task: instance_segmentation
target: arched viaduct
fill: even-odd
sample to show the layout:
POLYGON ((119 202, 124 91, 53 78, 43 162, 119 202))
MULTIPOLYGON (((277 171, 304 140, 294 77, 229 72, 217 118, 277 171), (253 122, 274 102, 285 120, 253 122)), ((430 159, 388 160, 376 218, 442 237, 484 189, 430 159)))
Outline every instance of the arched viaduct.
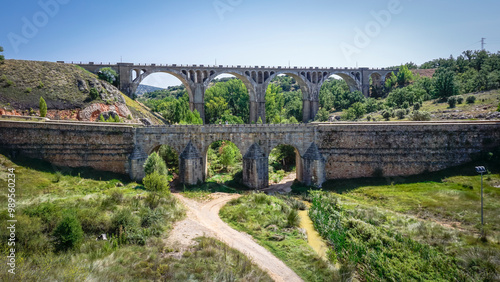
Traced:
POLYGON ((397 73, 397 70, 360 68, 326 68, 312 67, 308 68, 290 67, 273 67, 257 66, 253 67, 241 66, 234 66, 174 65, 159 65, 155 64, 145 65, 137 65, 130 63, 105 64, 85 63, 77 64, 87 70, 95 73, 106 66, 116 70, 120 77, 119 89, 127 95, 132 95, 143 80, 148 76, 155 73, 168 73, 179 79, 186 88, 189 96, 191 110, 197 110, 204 121, 204 95, 212 80, 222 74, 234 75, 244 83, 249 93, 250 123, 256 123, 260 117, 265 122, 265 96, 267 88, 272 79, 279 75, 288 75, 294 78, 300 86, 303 96, 303 121, 307 122, 314 119, 319 108, 319 92, 326 79, 333 75, 339 76, 346 81, 351 91, 359 90, 368 98, 370 91, 370 79, 371 85, 382 86, 385 82, 386 77, 393 72, 397 73))
POLYGON ((75 167, 86 167, 130 175, 132 179, 140 179, 144 176, 143 165, 148 155, 161 145, 171 145, 179 154, 179 169, 181 183, 194 184, 205 181, 207 149, 214 141, 229 140, 237 145, 243 156, 243 184, 256 189, 268 186, 268 157, 272 149, 280 144, 290 145, 296 148, 297 178, 305 184, 321 185, 326 179, 352 178, 378 176, 404 176, 439 170, 469 162, 479 154, 500 146, 500 121, 452 122, 392 122, 348 123, 285 125, 178 125, 155 127, 136 127, 125 124, 104 124, 56 121, 34 122, 0 121, 0 149, 8 152, 46 160, 56 165, 75 167))

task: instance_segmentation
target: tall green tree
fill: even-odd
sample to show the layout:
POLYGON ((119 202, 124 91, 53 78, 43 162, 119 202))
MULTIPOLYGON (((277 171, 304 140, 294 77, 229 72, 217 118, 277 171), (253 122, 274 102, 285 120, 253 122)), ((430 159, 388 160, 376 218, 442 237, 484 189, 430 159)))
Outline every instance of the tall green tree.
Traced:
POLYGON ((144 164, 144 170, 146 175, 153 174, 151 173, 156 172, 161 175, 167 175, 167 168, 164 160, 155 152, 153 152, 147 159, 145 163, 144 164))
POLYGON ((47 113, 47 105, 44 99, 42 98, 44 97, 40 97, 39 103, 40 113, 40 117, 46 117, 47 113))
POLYGON ((451 96, 458 95, 459 91, 459 87, 456 81, 454 72, 445 68, 444 70, 435 73, 434 89, 433 98, 446 98, 451 96))
POLYGON ((118 85, 119 77, 118 73, 116 71, 109 67, 103 67, 105 68, 101 68, 98 72, 98 77, 103 80, 107 81, 107 82, 116 86, 118 85))

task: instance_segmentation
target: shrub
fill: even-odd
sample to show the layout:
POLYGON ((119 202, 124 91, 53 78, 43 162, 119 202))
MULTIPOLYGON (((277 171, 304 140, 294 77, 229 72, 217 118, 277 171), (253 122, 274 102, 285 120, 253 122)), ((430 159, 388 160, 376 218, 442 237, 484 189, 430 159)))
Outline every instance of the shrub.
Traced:
POLYGON ((406 111, 402 109, 399 109, 395 111, 396 117, 399 119, 404 119, 406 112, 406 111))
POLYGON ((470 97, 469 95, 466 99, 466 103, 469 104, 474 104, 476 100, 476 97, 471 95, 470 97))
POLYGON ((53 232, 55 247, 57 251, 66 251, 74 248, 78 246, 81 242, 83 238, 83 232, 82 227, 79 221, 73 212, 66 212, 62 219, 53 232))
POLYGON ((315 119, 315 121, 324 122, 328 121, 329 117, 329 113, 327 109, 323 108, 321 108, 317 113, 315 119))
POLYGON ((414 111, 412 115, 410 117, 411 120, 416 121, 430 121, 431 119, 430 113, 425 111, 414 111))
POLYGON ((165 163, 163 159, 159 156, 157 152, 153 152, 147 159, 144 165, 144 170, 146 175, 151 174, 154 172, 156 172, 161 175, 167 175, 167 168, 165 163))
POLYGON ((44 97, 40 97, 39 105, 40 111, 40 116, 42 117, 46 117, 47 111, 47 105, 44 99, 42 98, 44 97))
POLYGON ((37 87, 39 89, 44 88, 44 83, 41 81, 40 81, 37 87))
POLYGON ((386 110, 385 109, 382 113, 382 117, 387 121, 390 119, 391 115, 390 111, 386 110))
POLYGON ((418 102, 413 105, 413 110, 416 111, 420 110, 421 106, 421 103, 418 102))
POLYGON ((32 92, 32 88, 31 87, 27 87, 25 90, 26 93, 31 93, 32 92))
POLYGON ((300 222, 300 218, 297 210, 295 209, 291 209, 287 216, 287 226, 290 227, 295 227, 299 226, 300 222))
POLYGON ((457 96, 457 102, 458 104, 462 104, 464 100, 463 96, 457 96))
POLYGON ((159 174, 159 173, 155 171, 152 173, 147 175, 143 180, 144 187, 149 191, 161 194, 164 194, 169 192, 169 184, 167 178, 165 174, 159 174))
POLYGON ((129 114, 127 117, 128 120, 132 120, 132 116, 129 114))
POLYGON ((99 94, 96 88, 92 87, 90 90, 90 97, 92 100, 96 100, 99 96, 99 94))
POLYGON ((115 213, 111 220, 112 231, 116 234, 119 235, 120 229, 125 231, 134 229, 135 228, 139 226, 139 219, 136 215, 132 214, 131 210, 127 208, 125 208, 115 213))
POLYGON ((99 122, 106 122, 102 114, 100 114, 99 118, 99 122))
POLYGON ((450 108, 455 108, 456 106, 457 101, 456 97, 449 97, 447 100, 448 104, 450 108))

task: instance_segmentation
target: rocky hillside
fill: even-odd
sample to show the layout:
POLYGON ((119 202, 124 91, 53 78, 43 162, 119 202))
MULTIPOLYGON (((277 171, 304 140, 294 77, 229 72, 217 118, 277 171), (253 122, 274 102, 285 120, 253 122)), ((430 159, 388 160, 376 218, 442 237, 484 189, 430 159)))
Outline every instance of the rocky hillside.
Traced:
POLYGON ((0 115, 6 114, 13 115, 39 115, 39 100, 42 96, 47 104, 48 110, 47 117, 51 119, 91 121, 97 121, 101 114, 105 117, 118 115, 123 122, 139 122, 147 118, 153 124, 162 123, 148 109, 125 96, 114 86, 100 79, 95 75, 75 65, 47 62, 16 60, 6 60, 0 66, 0 115), (98 93, 97 97, 91 97, 91 92, 98 93))

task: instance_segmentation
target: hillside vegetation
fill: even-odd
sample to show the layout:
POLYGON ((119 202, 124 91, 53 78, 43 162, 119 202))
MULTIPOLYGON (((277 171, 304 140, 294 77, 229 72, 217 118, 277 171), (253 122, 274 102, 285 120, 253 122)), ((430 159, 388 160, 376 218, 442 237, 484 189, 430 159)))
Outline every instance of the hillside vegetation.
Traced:
MULTIPOLYGON (((235 280, 256 281, 272 281, 268 276, 241 253, 215 239, 203 237, 197 238, 195 244, 187 251, 183 251, 177 246, 165 243, 174 222, 184 217, 184 208, 168 190, 159 197, 157 193, 145 189, 143 185, 122 178, 118 175, 90 170, 79 170, 54 166, 39 160, 18 158, 11 160, 4 154, 0 154, 0 187, 7 187, 9 177, 7 169, 14 169, 16 184, 16 274, 15 281, 199 281, 231 281, 235 280), (97 240, 101 234, 107 234, 107 240, 97 240)), ((4 262, 0 267, 0 281, 12 281, 12 276, 7 272, 8 266, 4 262)), ((0 219, 5 222, 10 216, 6 204, 0 207, 0 219)), ((7 228, 1 228, 0 237, 6 243, 10 235, 7 228)), ((2 244, 0 251, 2 256, 7 257, 9 250, 7 244, 2 244)), ((7 197, 5 193, 0 196, 0 202, 7 203, 7 197)))
MULTIPOLYGON (((491 53, 484 51, 466 51, 457 58, 437 59, 425 63, 420 66, 410 63, 398 67, 400 72, 390 74, 383 85, 371 85, 369 97, 364 97, 360 91, 351 92, 346 82, 338 77, 330 77, 324 83, 319 94, 320 108, 315 120, 320 122, 331 121, 382 121, 413 120, 417 121, 450 119, 461 120, 486 119, 500 119, 499 107, 500 97, 498 90, 500 86, 500 53, 491 53)), ((205 110, 206 122, 212 124, 224 123, 239 124, 249 122, 249 100, 248 91, 241 80, 234 78, 215 79, 206 91, 205 98, 205 110)), ((302 92, 295 78, 284 75, 275 77, 266 90, 265 102, 266 118, 262 123, 293 123, 302 122, 302 92)), ((170 123, 180 123, 187 120, 186 116, 190 115, 188 94, 183 85, 143 94, 140 100, 154 111, 160 114, 170 123)))
POLYGON ((116 112, 120 117, 120 122, 138 122, 142 119, 148 119, 154 124, 163 124, 161 120, 150 112, 148 108, 127 97, 114 86, 106 81, 76 65, 48 62, 17 60, 5 60, 0 65, 0 114, 29 115, 39 115, 39 102, 41 97, 46 101, 48 111, 47 117, 54 119, 97 121, 101 114, 107 117, 110 112, 116 112))

